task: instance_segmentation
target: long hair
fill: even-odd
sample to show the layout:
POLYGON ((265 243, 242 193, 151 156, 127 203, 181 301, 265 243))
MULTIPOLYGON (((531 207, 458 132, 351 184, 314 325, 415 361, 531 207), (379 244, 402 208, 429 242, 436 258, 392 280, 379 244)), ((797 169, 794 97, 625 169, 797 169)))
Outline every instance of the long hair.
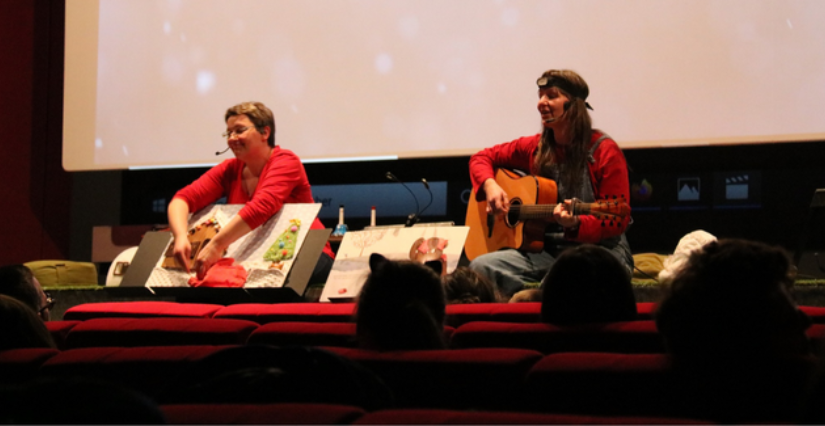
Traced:
POLYGON ((559 172, 558 178, 569 191, 577 191, 582 182, 583 171, 585 170, 592 129, 592 122, 586 101, 589 91, 587 84, 582 77, 572 70, 548 70, 543 73, 539 80, 546 79, 546 85, 554 86, 569 98, 569 103, 564 113, 570 126, 571 138, 571 144, 565 153, 565 158, 557 159, 556 152, 558 147, 553 130, 547 128, 543 130, 539 146, 534 157, 534 168, 540 175, 549 177, 553 166, 558 164, 559 172))

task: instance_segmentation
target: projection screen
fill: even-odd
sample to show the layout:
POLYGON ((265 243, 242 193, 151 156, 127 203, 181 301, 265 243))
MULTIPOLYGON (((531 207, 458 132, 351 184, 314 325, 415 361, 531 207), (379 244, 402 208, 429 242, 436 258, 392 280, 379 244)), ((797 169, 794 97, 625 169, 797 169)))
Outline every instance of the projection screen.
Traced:
POLYGON ((577 71, 589 82, 594 126, 606 131, 624 148, 824 140, 825 129, 825 0, 140 0, 67 0, 63 165, 69 171, 150 167, 199 166, 214 164, 232 154, 214 155, 225 147, 223 115, 227 107, 248 99, 266 103, 276 115, 276 143, 297 153, 305 162, 466 155, 488 146, 540 131, 535 81, 546 68, 567 68, 577 71))

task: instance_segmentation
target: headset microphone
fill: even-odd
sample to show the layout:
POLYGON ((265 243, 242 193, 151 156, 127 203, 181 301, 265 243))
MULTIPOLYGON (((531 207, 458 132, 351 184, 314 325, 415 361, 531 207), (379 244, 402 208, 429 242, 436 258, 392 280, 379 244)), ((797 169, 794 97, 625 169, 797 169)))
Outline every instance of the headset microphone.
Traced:
POLYGON ((216 150, 215 155, 218 156, 226 152, 232 148, 228 147, 222 151, 217 151, 216 150))

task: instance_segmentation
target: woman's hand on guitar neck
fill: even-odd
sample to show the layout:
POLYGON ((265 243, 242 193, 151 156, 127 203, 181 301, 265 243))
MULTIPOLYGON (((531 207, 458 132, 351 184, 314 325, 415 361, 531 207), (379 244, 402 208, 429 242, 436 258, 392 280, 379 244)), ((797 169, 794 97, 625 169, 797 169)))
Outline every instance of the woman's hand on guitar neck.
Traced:
POLYGON ((580 223, 580 219, 573 214, 572 200, 568 199, 561 203, 557 204, 554 210, 553 215, 556 222, 564 228, 574 229, 578 227, 580 223))
POLYGON ((508 195, 494 179, 490 178, 484 182, 484 190, 487 203, 486 210, 487 214, 492 214, 496 216, 504 214, 509 210, 510 202, 508 195))

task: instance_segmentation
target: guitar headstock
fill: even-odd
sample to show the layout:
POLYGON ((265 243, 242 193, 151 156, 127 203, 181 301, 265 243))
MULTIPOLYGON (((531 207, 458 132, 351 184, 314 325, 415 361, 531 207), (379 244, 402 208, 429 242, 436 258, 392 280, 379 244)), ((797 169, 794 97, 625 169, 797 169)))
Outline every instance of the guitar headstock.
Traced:
POLYGON ((602 221, 602 226, 611 226, 624 227, 624 219, 629 216, 630 208, 624 196, 614 196, 599 200, 591 204, 590 209, 590 214, 602 221))

